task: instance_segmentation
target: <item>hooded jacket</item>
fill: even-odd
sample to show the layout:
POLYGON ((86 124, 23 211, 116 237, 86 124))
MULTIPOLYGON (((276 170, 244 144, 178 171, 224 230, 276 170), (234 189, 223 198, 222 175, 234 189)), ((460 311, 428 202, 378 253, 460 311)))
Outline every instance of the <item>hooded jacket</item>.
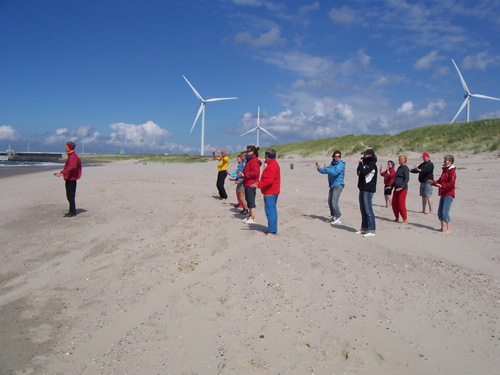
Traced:
POLYGON ((318 168, 318 172, 322 174, 328 174, 328 179, 329 187, 332 188, 338 185, 345 185, 344 181, 345 169, 346 163, 342 160, 337 161, 333 161, 330 165, 325 168, 318 168))
POLYGON ((260 168, 262 164, 262 163, 255 155, 251 155, 253 156, 248 160, 247 160, 244 171, 244 177, 243 181, 244 187, 247 187, 259 181, 260 173, 260 168))
POLYGON ((456 169, 453 164, 442 168, 442 176, 436 181, 432 181, 432 185, 436 186, 437 184, 441 184, 441 187, 439 187, 438 196, 451 196, 455 197, 455 189, 456 173, 456 169))
POLYGON ((358 187, 360 191, 372 192, 376 192, 377 174, 377 165, 376 167, 377 159, 375 156, 369 156, 371 157, 364 158, 363 161, 359 162, 357 169, 358 179, 358 187))

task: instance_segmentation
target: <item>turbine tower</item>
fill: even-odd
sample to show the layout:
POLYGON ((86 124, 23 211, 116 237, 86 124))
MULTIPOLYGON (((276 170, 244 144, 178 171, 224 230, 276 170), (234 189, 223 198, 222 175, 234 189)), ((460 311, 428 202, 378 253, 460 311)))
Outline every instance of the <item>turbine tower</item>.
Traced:
POLYGON ((204 154, 204 134, 205 112, 205 107, 206 103, 211 102, 226 100, 238 99, 237 97, 223 98, 213 98, 205 100, 200 95, 193 86, 183 74, 183 77, 189 85, 197 97, 201 102, 198 112, 191 129, 190 134, 192 132, 201 113, 202 113, 202 118, 201 141, 201 150, 200 155, 203 156, 204 154))
POLYGON ((268 134, 274 138, 276 138, 276 137, 266 130, 264 128, 260 127, 260 107, 258 107, 258 111, 257 126, 246 132, 240 135, 241 136, 243 136, 252 132, 255 131, 257 132, 257 139, 256 146, 259 147, 259 131, 261 130, 268 134))
POLYGON ((481 98, 486 99, 496 100, 500 101, 500 99, 492 97, 479 94, 472 94, 469 90, 467 85, 457 65, 453 59, 451 59, 458 73, 461 80, 462 85, 466 93, 464 96, 465 99, 463 103, 459 109, 457 113, 453 119, 450 123, 450 124, 454 122, 466 105, 467 107, 467 122, 469 122, 470 116, 470 98, 473 97, 481 98))

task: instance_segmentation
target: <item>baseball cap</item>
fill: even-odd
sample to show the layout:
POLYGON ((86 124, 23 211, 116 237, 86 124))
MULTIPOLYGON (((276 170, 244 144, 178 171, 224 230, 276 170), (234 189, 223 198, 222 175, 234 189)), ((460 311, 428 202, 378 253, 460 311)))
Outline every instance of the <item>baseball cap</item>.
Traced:
POLYGON ((430 155, 426 152, 422 154, 424 155, 421 156, 421 158, 430 157, 430 155))

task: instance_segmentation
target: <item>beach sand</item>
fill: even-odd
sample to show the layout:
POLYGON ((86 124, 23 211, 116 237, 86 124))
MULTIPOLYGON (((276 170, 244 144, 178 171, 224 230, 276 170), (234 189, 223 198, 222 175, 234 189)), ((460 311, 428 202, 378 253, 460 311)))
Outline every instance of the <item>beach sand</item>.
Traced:
MULTIPOLYGON (((314 162, 329 162, 328 157, 281 159, 282 187, 278 202, 279 235, 264 237, 267 226, 260 191, 257 198, 257 224, 245 225, 235 207, 234 184, 225 181, 230 199, 220 202, 216 196, 216 161, 202 164, 175 164, 120 162, 84 169, 77 190, 77 217, 63 218, 68 209, 63 180, 46 171, 1 179, 0 258, 0 374, 398 374, 499 374, 500 365, 500 195, 494 191, 500 186, 500 161, 489 154, 477 155, 456 155, 457 179, 456 198, 451 208, 452 234, 439 233, 437 215, 422 215, 417 176, 412 173, 407 201, 409 225, 394 223, 392 210, 384 207, 382 177, 374 201, 377 236, 369 239, 355 234, 360 226, 356 170, 358 157, 346 158, 346 185, 340 199, 343 225, 328 225, 327 178, 315 170, 314 162)), ((439 177, 442 155, 431 155, 439 177)), ((420 164, 419 154, 411 154, 407 165, 420 164)), ((439 199, 435 188, 433 199, 436 213, 439 199)), ((379 157, 379 164, 385 164, 390 157, 379 157)))

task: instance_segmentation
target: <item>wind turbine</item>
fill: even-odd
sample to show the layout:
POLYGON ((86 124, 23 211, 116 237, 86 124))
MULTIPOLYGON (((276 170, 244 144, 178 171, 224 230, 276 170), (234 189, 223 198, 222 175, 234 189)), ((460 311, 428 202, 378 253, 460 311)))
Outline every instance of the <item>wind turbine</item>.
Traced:
POLYGON ((461 80, 462 85, 466 93, 464 96, 465 99, 463 103, 457 113, 453 119, 450 123, 450 124, 454 122, 466 105, 467 107, 467 122, 469 122, 470 106, 470 98, 473 97, 481 98, 486 99, 496 100, 500 101, 500 99, 492 97, 479 94, 471 94, 463 77, 457 65, 453 59, 451 59, 458 73, 461 80))
POLYGON ((268 134, 274 138, 276 138, 276 137, 266 130, 264 128, 260 127, 260 107, 258 107, 258 111, 257 126, 254 128, 240 135, 241 136, 243 136, 252 132, 256 130, 257 134, 257 139, 256 146, 259 147, 259 131, 261 130, 268 134))
POLYGON ((191 134, 199 117, 202 112, 202 118, 201 141, 201 151, 200 155, 203 156, 204 154, 204 134, 205 112, 205 107, 206 103, 211 102, 226 100, 238 99, 237 97, 223 98, 213 98, 205 100, 200 95, 193 86, 183 74, 183 77, 189 85, 195 94, 201 102, 201 104, 199 110, 195 119, 192 127, 190 132, 191 134))

